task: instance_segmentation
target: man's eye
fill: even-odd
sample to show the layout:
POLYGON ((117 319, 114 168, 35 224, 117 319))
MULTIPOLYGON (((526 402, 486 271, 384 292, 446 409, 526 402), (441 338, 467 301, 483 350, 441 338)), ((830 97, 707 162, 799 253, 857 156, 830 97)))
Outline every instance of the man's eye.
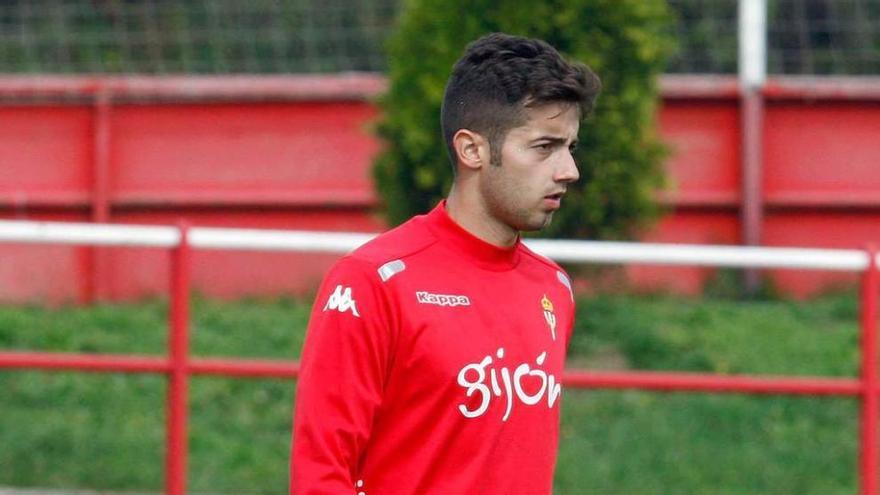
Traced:
POLYGON ((543 143, 536 145, 536 149, 537 148, 544 151, 552 149, 553 146, 552 143, 543 143))

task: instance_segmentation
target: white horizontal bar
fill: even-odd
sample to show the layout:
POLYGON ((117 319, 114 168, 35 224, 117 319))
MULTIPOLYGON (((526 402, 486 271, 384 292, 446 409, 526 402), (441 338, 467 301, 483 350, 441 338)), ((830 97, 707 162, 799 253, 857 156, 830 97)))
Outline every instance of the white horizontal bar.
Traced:
POLYGON ((194 248, 215 249, 237 249, 326 252, 337 253, 347 253, 371 239, 377 234, 274 230, 256 229, 210 228, 194 227, 189 232, 189 241, 194 248))
POLYGON ((527 245, 539 253, 557 261, 567 262, 660 264, 665 265, 693 265, 753 268, 789 268, 844 271, 864 271, 867 267, 868 257, 864 251, 855 250, 724 246, 580 241, 552 240, 528 240, 527 245))
MULTIPOLYGON (((856 250, 725 246, 560 240, 532 240, 525 241, 528 246, 541 254, 557 261, 579 263, 685 265, 755 268, 782 268, 845 271, 863 271, 868 266, 865 251, 856 250)), ((0 220, 0 242, 13 242, 118 246, 173 247, 180 243, 180 230, 175 227, 50 222, 8 221, 0 220)), ((346 253, 373 238, 376 234, 223 228, 192 227, 189 231, 189 241, 192 247, 202 249, 227 249, 346 253)))
POLYGON ((149 226, 53 222, 14 221, 0 220, 0 241, 47 244, 63 244, 107 246, 173 247, 180 243, 180 230, 174 227, 164 226, 149 226))

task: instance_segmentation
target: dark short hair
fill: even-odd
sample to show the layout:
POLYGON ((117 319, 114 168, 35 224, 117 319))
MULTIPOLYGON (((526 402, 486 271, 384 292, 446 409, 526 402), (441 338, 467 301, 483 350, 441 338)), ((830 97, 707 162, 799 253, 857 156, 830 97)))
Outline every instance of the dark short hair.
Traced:
POLYGON ((457 130, 466 129, 479 133, 489 140, 493 163, 500 163, 500 150, 507 132, 525 122, 524 108, 554 102, 570 102, 579 106, 583 118, 590 113, 601 87, 600 78, 585 65, 566 61, 557 50, 544 41, 498 33, 493 33, 482 37, 468 45, 462 57, 456 62, 446 87, 441 112, 441 124, 454 172, 458 163, 452 140, 457 130))

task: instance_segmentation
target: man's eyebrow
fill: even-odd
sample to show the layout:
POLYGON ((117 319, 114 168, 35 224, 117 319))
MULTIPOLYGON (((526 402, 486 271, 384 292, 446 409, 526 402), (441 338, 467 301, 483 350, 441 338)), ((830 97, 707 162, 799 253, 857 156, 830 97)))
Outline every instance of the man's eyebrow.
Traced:
MULTIPOLYGON (((557 145, 562 145, 566 143, 568 139, 561 137, 544 135, 546 136, 541 136, 531 141, 536 143, 543 141, 549 143, 557 145)), ((578 140, 574 139, 571 144, 577 144, 578 140)))

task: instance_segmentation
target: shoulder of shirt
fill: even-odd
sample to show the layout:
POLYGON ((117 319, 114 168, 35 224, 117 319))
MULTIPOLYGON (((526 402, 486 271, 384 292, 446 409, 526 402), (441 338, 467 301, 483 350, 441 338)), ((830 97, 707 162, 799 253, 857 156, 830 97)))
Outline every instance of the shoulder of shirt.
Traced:
POLYGON ((426 249, 435 244, 438 239, 427 227, 424 216, 416 216, 404 223, 370 240, 345 256, 341 262, 347 260, 352 261, 356 260, 372 269, 377 269, 387 263, 396 260, 402 260, 426 249))
POLYGON ((521 250, 524 256, 538 262, 539 263, 545 265, 552 270, 561 272, 568 277, 567 272, 555 262, 548 258, 535 252, 528 247, 525 243, 520 243, 521 250))
POLYGON ((540 265, 543 269, 548 271, 547 275, 559 281, 568 291, 571 297, 572 302, 574 302, 574 295, 571 276, 561 267, 556 263, 548 258, 533 251, 523 243, 520 243, 522 251, 522 256, 526 259, 530 260, 534 263, 540 265))

